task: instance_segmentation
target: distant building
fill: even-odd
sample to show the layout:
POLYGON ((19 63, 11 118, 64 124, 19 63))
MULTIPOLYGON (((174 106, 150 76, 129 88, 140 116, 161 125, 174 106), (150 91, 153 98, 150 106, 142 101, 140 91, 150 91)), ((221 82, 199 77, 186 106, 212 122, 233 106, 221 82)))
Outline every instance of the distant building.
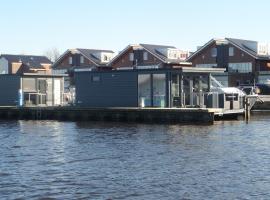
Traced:
POLYGON ((217 79, 225 85, 232 86, 237 86, 241 84, 251 84, 255 82, 265 82, 268 78, 270 81, 270 45, 266 43, 262 43, 255 41, 238 39, 228 38, 223 39, 213 39, 208 42, 203 46, 199 47, 197 51, 192 54, 186 61, 191 62, 194 67, 211 67, 226 68, 226 73, 222 75, 218 75, 217 79))
POLYGON ((180 50, 173 46, 156 45, 146 44, 139 44, 137 45, 129 45, 124 49, 116 56, 112 59, 108 65, 114 69, 144 69, 145 67, 160 68, 169 68, 173 66, 190 66, 190 64, 184 62, 188 56, 190 52, 180 50))
POLYGON ((78 49, 70 49, 68 50, 59 57, 53 65, 52 67, 54 75, 55 74, 60 74, 73 73, 76 68, 76 70, 85 69, 91 70, 96 69, 101 70, 108 69, 108 68, 107 64, 111 61, 114 56, 114 52, 110 50, 106 50, 86 49, 82 49, 76 48, 78 49))
POLYGON ((0 74, 16 74, 31 73, 46 74, 50 74, 51 72, 51 67, 52 63, 48 58, 44 56, 24 55, 17 55, 4 54, 0 55, 0 74))

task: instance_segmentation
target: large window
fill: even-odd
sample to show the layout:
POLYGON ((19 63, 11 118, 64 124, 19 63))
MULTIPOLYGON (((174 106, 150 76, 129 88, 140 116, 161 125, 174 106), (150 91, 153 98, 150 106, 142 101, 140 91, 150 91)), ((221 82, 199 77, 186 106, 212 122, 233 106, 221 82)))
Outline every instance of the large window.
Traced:
POLYGON ((154 75, 148 74, 139 74, 138 77, 138 103, 140 107, 165 107, 166 105, 166 75, 164 74, 152 74, 154 75))
POLYGON ((229 63, 228 70, 229 72, 233 72, 246 73, 252 72, 252 63, 248 62, 249 63, 229 63))
POLYGON ((37 91, 36 86, 36 79, 34 78, 23 78, 23 91, 26 92, 35 92, 37 91))
POLYGON ((200 77, 201 81, 201 90, 203 93, 208 92, 209 92, 209 77, 205 75, 200 77))
POLYGON ((140 107, 150 107, 151 105, 151 75, 149 74, 142 74, 138 75, 138 103, 140 107))
POLYGON ((156 107, 165 107, 166 97, 166 78, 165 74, 153 74, 153 106, 156 107))

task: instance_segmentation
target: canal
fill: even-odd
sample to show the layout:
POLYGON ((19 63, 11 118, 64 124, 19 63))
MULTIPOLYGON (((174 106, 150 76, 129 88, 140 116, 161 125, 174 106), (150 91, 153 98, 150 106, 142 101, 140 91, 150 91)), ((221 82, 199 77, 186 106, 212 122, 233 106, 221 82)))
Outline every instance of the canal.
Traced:
POLYGON ((270 199, 270 114, 255 114, 247 125, 244 121, 217 121, 213 126, 171 125, 164 125, 88 122, 26 121, 0 121, 0 199, 154 199, 270 199))

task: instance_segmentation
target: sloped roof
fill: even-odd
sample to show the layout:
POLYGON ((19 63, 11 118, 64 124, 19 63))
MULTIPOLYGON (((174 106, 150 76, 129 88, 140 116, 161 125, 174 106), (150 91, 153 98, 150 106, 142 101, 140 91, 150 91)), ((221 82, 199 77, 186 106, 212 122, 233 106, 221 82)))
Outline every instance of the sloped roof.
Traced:
POLYGON ((212 39, 206 43, 202 46, 201 46, 197 49, 198 50, 194 52, 185 60, 189 62, 190 62, 192 58, 198 54, 204 49, 215 42, 216 42, 217 39, 212 39))
POLYGON ((103 65, 105 64, 101 62, 101 60, 96 57, 95 54, 102 53, 115 53, 111 50, 106 50, 90 49, 84 49, 78 48, 77 50, 88 59, 97 64, 98 65, 103 65))
POLYGON ((176 59, 169 59, 164 55, 157 50, 160 49, 166 49, 170 48, 173 49, 177 49, 177 48, 173 46, 161 45, 144 44, 140 44, 142 47, 153 55, 161 60, 166 63, 179 63, 183 61, 184 60, 176 59))
POLYGON ((92 62, 97 66, 105 66, 106 64, 101 62, 101 60, 94 55, 100 53, 106 52, 104 53, 115 53, 111 50, 107 50, 93 49, 75 48, 77 49, 69 49, 65 52, 57 59, 53 65, 53 68, 57 66, 57 65, 65 56, 66 55, 71 52, 75 51, 80 54, 84 56, 86 58, 92 62))
POLYGON ((110 65, 116 60, 122 56, 124 54, 131 48, 142 48, 154 56, 162 62, 164 63, 173 64, 178 64, 182 62, 183 62, 183 60, 177 59, 169 59, 159 51, 157 50, 162 49, 166 49, 168 48, 177 49, 177 48, 173 46, 163 45, 145 44, 130 44, 125 48, 116 56, 112 59, 108 65, 110 65))
POLYGON ((270 57, 268 56, 264 56, 258 55, 257 51, 257 47, 258 43, 257 41, 240 39, 230 38, 226 38, 222 39, 212 39, 205 44, 205 45, 201 47, 190 56, 187 60, 188 61, 190 61, 193 57, 199 53, 204 49, 213 43, 219 41, 224 40, 228 42, 232 45, 240 49, 256 59, 270 59, 270 57))
POLYGON ((231 38, 224 38, 227 40, 231 43, 243 50, 246 51, 254 57, 257 57, 257 47, 258 43, 257 41, 247 40, 231 38))
POLYGON ((26 55, 16 55, 6 54, 2 54, 0 57, 3 57, 10 62, 20 62, 27 66, 31 68, 41 69, 45 68, 41 65, 44 64, 52 64, 52 62, 45 56, 26 55))

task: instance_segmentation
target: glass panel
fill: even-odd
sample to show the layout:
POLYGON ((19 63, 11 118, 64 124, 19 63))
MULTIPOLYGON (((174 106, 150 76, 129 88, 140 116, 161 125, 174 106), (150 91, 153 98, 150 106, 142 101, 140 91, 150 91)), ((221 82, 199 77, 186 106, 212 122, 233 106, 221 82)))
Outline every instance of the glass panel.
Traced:
POLYGON ((46 94, 46 89, 47 91, 46 86, 47 88, 47 84, 46 80, 42 79, 38 79, 38 92, 41 93, 46 94))
POLYGON ((183 84, 184 100, 184 104, 186 105, 190 105, 190 77, 186 76, 188 77, 184 77, 183 80, 183 84))
POLYGON ((140 107, 150 107, 151 105, 151 81, 150 74, 142 74, 138 75, 138 103, 140 107))
POLYGON ((208 90, 209 80, 208 76, 201 76, 201 83, 202 91, 203 93, 208 92, 210 92, 208 90))
POLYGON ((172 74, 172 80, 171 91, 172 107, 180 107, 181 105, 180 88, 179 89, 180 83, 179 74, 172 74))
POLYGON ((191 96, 193 104, 191 105, 196 106, 200 105, 200 77, 198 76, 194 76, 193 79, 193 91, 191 96))
POLYGON ((23 91, 26 92, 36 92, 36 82, 35 78, 23 78, 23 91))
POLYGON ((194 76, 193 79, 193 92, 195 93, 199 93, 200 92, 200 88, 198 87, 200 87, 199 80, 200 80, 199 76, 194 76))
POLYGON ((166 105, 166 75, 164 74, 153 74, 153 106, 156 107, 165 107, 166 105))

